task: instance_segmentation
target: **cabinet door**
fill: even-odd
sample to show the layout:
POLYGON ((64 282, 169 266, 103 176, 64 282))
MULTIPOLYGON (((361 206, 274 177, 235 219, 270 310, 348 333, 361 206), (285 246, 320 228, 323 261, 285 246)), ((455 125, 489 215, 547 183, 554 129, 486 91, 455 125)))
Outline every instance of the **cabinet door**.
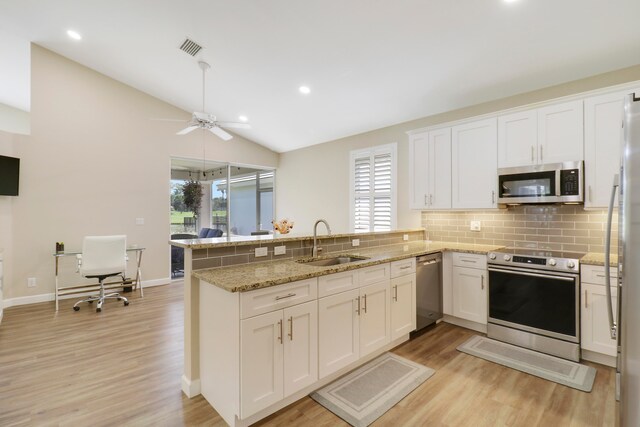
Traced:
POLYGON ((429 209, 451 209, 451 128, 445 128, 436 130, 429 133, 429 169, 428 173, 429 191, 429 209))
MULTIPOLYGON (((581 348, 610 356, 616 356, 617 350, 617 344, 615 339, 611 339, 608 318, 606 291, 605 286, 582 283, 581 334, 581 348)), ((614 318, 616 318, 617 306, 617 288, 611 286, 613 302, 614 318)))
POLYGON ((285 332, 284 341, 284 396, 286 397, 312 384, 318 380, 318 317, 317 300, 284 309, 285 332))
POLYGON ((572 102, 555 105, 538 109, 538 163, 543 164, 570 161, 578 161, 584 159, 583 150, 583 106, 582 101, 574 101, 572 102))
POLYGON ((608 206, 614 174, 620 174, 620 152, 622 141, 622 126, 624 97, 627 92, 620 92, 586 99, 584 103, 585 113, 585 133, 584 137, 585 159, 585 207, 594 208, 604 208, 608 206))
POLYGON ((407 334, 416 329, 416 274, 411 274, 391 279, 391 340, 394 340, 407 334))
POLYGON ((361 308, 360 313, 360 358, 380 348, 390 342, 390 282, 387 280, 382 282, 367 286, 360 289, 361 308))
POLYGON ((282 340, 283 326, 282 309, 241 321, 241 410, 243 419, 275 403, 283 398, 283 349, 282 340))
POLYGON ((537 158, 538 143, 537 138, 537 110, 531 110, 498 117, 498 167, 511 167, 524 166, 536 164, 537 158))
POLYGON ((447 315, 454 315, 453 310, 453 256, 452 252, 447 251, 443 253, 443 266, 442 275, 443 286, 442 290, 443 294, 443 313, 447 315))
POLYGON ((496 119, 494 118, 452 127, 452 208, 496 208, 497 146, 497 130, 496 119))
POLYGON ((318 304, 319 332, 319 377, 322 378, 357 360, 359 356, 359 320, 357 312, 359 296, 359 289, 353 290, 319 299, 318 304))
POLYGON ((459 267, 453 267, 453 312, 454 316, 483 324, 487 324, 487 304, 486 271, 478 269, 459 267))
POLYGON ((429 149, 428 132, 413 134, 410 137, 410 155, 411 187, 411 209, 426 209, 428 206, 428 154, 429 149))

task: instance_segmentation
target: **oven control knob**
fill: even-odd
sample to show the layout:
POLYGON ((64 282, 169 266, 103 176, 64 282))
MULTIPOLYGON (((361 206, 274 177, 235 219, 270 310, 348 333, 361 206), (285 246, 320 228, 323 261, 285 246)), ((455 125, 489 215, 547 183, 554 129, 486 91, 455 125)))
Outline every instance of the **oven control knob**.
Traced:
POLYGON ((505 262, 506 261, 510 261, 511 260, 511 256, 510 255, 506 255, 506 253, 503 258, 505 262))
POLYGON ((495 260, 496 259, 496 255, 495 253, 491 253, 490 252, 489 257, 491 260, 495 260))
POLYGON ((549 259, 548 264, 551 266, 556 266, 557 263, 555 259, 549 259))
POLYGON ((575 267, 575 263, 572 261, 568 261, 567 263, 567 267, 571 269, 573 269, 575 267))

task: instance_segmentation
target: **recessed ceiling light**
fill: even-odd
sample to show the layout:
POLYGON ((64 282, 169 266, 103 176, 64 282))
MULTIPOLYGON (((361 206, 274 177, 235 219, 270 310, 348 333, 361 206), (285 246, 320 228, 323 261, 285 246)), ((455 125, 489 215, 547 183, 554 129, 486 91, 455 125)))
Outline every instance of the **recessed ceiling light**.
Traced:
POLYGON ((299 89, 300 92, 305 95, 310 93, 310 88, 307 86, 300 86, 299 89))
POLYGON ((503 0, 504 2, 509 3, 514 3, 518 1, 519 0, 503 0))
POLYGON ((246 122, 248 121, 248 117, 243 115, 241 115, 237 118, 242 122, 246 122))
POLYGON ((81 40, 82 38, 82 36, 77 32, 73 30, 68 30, 67 33, 67 35, 71 38, 75 40, 81 40))

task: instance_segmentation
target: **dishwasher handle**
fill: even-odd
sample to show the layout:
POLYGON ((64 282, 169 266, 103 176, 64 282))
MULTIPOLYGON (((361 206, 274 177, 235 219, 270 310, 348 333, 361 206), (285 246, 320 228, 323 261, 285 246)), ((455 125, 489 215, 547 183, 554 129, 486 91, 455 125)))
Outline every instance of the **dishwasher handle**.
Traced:
POLYGON ((435 257, 437 258, 432 257, 425 256, 416 258, 416 262, 417 264, 428 265, 436 264, 442 262, 442 261, 441 257, 435 257))

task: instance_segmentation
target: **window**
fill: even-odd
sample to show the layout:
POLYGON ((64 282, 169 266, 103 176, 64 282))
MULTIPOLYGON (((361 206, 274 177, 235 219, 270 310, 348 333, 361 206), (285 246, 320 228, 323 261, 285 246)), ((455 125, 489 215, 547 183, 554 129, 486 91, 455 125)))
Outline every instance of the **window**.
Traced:
POLYGON ((351 171, 350 188, 351 197, 350 204, 350 213, 351 229, 355 232, 388 231, 396 228, 396 143, 360 150, 352 151, 350 157, 350 167, 351 171))

